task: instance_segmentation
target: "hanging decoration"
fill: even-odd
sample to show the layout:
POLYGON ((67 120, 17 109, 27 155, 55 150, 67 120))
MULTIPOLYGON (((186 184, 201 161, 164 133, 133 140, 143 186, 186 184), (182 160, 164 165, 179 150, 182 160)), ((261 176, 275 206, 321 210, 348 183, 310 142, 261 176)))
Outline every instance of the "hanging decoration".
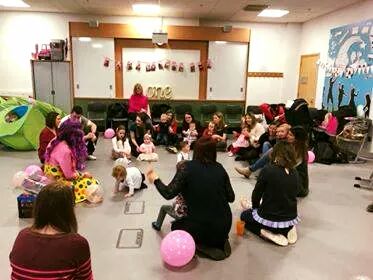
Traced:
POLYGON ((131 71, 133 69, 132 62, 133 61, 128 61, 127 64, 127 71, 131 71))
POLYGON ((137 62, 136 69, 137 71, 141 71, 141 63, 139 62, 137 62))
POLYGON ((190 72, 194 73, 196 70, 195 63, 191 62, 193 63, 190 63, 190 72))
POLYGON ((110 60, 107 56, 106 58, 105 56, 103 66, 105 67, 109 67, 110 60))
POLYGON ((180 72, 184 72, 184 65, 185 64, 181 63, 179 65, 178 71, 180 72))
MULTIPOLYGON (((170 70, 176 72, 185 72, 186 70, 184 62, 172 61, 168 59, 162 61, 154 62, 150 62, 138 61, 135 68, 137 71, 141 71, 141 64, 145 64, 145 72, 151 72, 156 71, 158 66, 158 70, 170 70)), ((212 69, 212 61, 209 59, 206 61, 193 62, 189 63, 189 71, 192 73, 196 72, 196 67, 198 66, 199 71, 203 71, 206 69, 212 69)), ((127 71, 133 71, 133 61, 127 61, 127 65, 126 67, 127 71)), ((119 69, 121 69, 121 65, 117 63, 116 66, 119 69)), ((361 68, 361 71, 364 71, 365 68, 361 68)), ((108 57, 104 59, 110 60, 108 57)), ((110 62, 106 62, 107 64, 110 62)))
MULTIPOLYGON (((116 69, 121 70, 122 69, 122 65, 121 61, 116 61, 115 65, 116 69)), ((132 70, 132 66, 131 64, 131 68, 132 70)))

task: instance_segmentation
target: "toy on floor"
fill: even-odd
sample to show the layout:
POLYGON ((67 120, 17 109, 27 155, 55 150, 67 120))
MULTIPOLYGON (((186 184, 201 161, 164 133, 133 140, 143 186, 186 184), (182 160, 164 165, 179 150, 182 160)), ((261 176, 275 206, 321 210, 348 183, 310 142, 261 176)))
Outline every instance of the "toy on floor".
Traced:
POLYGON ((95 184, 88 186, 86 190, 85 191, 87 201, 94 204, 101 203, 103 200, 104 192, 103 188, 99 185, 95 184))
POLYGON ((108 128, 104 133, 104 137, 107 139, 111 139, 115 136, 115 132, 112 128, 108 128))
POLYGON ((308 151, 308 162, 309 164, 314 162, 315 158, 315 155, 313 151, 308 151))
POLYGON ((163 239, 161 245, 161 256, 164 262, 171 266, 176 267, 180 267, 185 265, 190 262, 193 257, 195 253, 195 243, 193 238, 188 232, 181 230, 175 230, 167 234, 163 239))

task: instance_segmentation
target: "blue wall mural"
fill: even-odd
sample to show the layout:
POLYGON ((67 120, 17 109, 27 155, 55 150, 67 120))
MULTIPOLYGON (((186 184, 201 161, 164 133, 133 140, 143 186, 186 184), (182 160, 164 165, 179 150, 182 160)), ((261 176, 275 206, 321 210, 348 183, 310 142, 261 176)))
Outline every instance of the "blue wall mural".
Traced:
POLYGON ((370 102, 373 90, 373 19, 354 24, 342 26, 331 30, 328 55, 328 63, 319 65, 326 70, 323 95, 323 108, 330 110, 338 110, 341 106, 348 105, 355 107, 358 112, 364 112, 365 117, 369 117, 370 102))

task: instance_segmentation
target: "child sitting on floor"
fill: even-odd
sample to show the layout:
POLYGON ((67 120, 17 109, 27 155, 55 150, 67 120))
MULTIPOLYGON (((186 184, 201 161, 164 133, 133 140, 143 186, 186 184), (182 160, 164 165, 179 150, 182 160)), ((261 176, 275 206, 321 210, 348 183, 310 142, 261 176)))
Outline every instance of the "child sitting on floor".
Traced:
MULTIPOLYGON (((178 194, 175 199, 172 205, 162 205, 159 212, 157 220, 158 221, 152 222, 152 228, 158 231, 161 229, 166 214, 170 215, 171 217, 175 219, 179 219, 187 215, 187 206, 184 199, 181 194, 178 194)), ((181 161, 177 163, 176 168, 178 170, 184 169, 184 165, 185 161, 181 161)))
POLYGON ((113 192, 115 195, 118 191, 122 191, 125 187, 129 187, 129 191, 125 196, 125 198, 130 197, 134 194, 135 189, 140 189, 147 188, 147 185, 144 183, 145 177, 137 167, 130 167, 126 168, 122 165, 115 165, 112 171, 112 175, 115 179, 116 180, 113 192))
POLYGON ((155 125, 154 128, 154 129, 157 134, 156 139, 156 145, 163 145, 167 146, 169 143, 169 129, 170 125, 169 123, 167 114, 162 113, 160 117, 160 121, 159 124, 155 125))
POLYGON ((183 141, 184 141, 188 142, 189 146, 192 146, 193 142, 195 142, 197 139, 198 133, 196 127, 196 123, 192 121, 192 122, 189 123, 189 129, 185 131, 182 131, 183 137, 184 135, 183 141))
POLYGON ((158 161, 158 154, 155 153, 155 147, 151 140, 151 138, 150 134, 145 134, 144 137, 144 143, 140 145, 139 150, 141 152, 137 159, 140 161, 158 161))
POLYGON ((131 148, 128 140, 126 137, 126 133, 125 128, 122 124, 116 128, 116 136, 112 138, 112 143, 113 147, 112 152, 112 159, 115 160, 119 158, 123 158, 130 159, 131 157, 131 148))
POLYGON ((203 133, 203 137, 210 137, 215 134, 215 124, 211 121, 210 121, 207 128, 205 129, 203 133))
POLYGON ((233 156, 237 154, 241 148, 245 148, 249 147, 250 144, 249 139, 250 138, 249 131, 247 126, 245 126, 244 128, 243 126, 241 133, 238 137, 228 148, 228 156, 233 156))
POLYGON ((182 161, 191 160, 190 153, 190 147, 188 143, 189 142, 183 141, 179 143, 180 147, 180 151, 177 155, 177 163, 181 162, 182 161))

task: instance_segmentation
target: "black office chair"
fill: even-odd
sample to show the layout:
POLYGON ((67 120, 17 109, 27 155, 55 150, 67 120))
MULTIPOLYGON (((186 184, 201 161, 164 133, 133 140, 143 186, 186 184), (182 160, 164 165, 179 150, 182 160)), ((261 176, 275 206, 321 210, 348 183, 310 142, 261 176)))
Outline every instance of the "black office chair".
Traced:
POLYGON ((207 126, 210 121, 212 120, 212 116, 217 110, 217 106, 213 104, 204 104, 206 105, 201 105, 200 110, 201 115, 200 118, 201 126, 207 126))
POLYGON ((97 102, 90 102, 92 103, 88 103, 87 110, 87 118, 98 125, 98 123, 102 123, 104 127, 105 130, 106 128, 106 114, 107 106, 105 103, 97 102))
POLYGON ((239 128, 241 123, 241 119, 243 110, 241 106, 239 105, 227 105, 225 109, 225 120, 226 124, 228 124, 231 129, 234 128, 239 128))
POLYGON ((187 112, 192 113, 192 106, 189 104, 180 104, 175 106, 175 113, 176 119, 178 122, 182 122, 184 118, 185 113, 187 112))
POLYGON ((110 127, 114 129, 116 128, 116 124, 119 124, 117 123, 124 125, 127 129, 128 123, 128 105, 129 104, 125 103, 115 102, 117 103, 113 103, 108 106, 107 115, 107 120, 110 124, 110 127))

